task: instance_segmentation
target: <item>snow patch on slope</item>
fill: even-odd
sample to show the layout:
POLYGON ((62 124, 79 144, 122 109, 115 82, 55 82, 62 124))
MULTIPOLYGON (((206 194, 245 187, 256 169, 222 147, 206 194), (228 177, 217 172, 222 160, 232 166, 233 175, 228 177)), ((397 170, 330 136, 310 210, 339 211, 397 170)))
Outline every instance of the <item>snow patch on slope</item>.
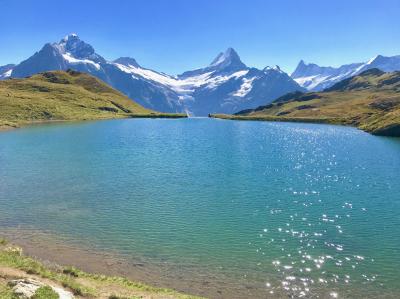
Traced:
POLYGON ((0 79, 5 79, 10 77, 12 73, 13 70, 11 69, 2 74, 0 74, 0 79))
POLYGON ((216 76, 206 80, 207 88, 209 89, 213 89, 224 83, 229 80, 233 78, 235 78, 237 79, 244 76, 248 73, 248 70, 243 70, 224 76, 216 76))
POLYGON ((236 92, 232 94, 233 96, 242 97, 246 96, 252 89, 253 87, 253 81, 258 78, 257 77, 254 77, 250 78, 243 78, 242 82, 243 82, 239 89, 236 92))
POLYGON ((91 60, 87 59, 78 59, 72 56, 71 55, 70 53, 69 53, 62 54, 63 57, 68 63, 73 64, 88 64, 92 65, 98 70, 100 70, 100 65, 91 60))
POLYGON ((299 85, 309 90, 311 90, 315 88, 327 79, 330 76, 325 76, 316 75, 312 76, 304 77, 294 79, 299 85))
POLYGON ((154 82, 162 84, 167 86, 175 91, 179 93, 189 93, 194 92, 195 89, 200 87, 205 86, 210 89, 214 89, 225 82, 233 78, 239 78, 246 75, 248 72, 248 70, 244 70, 240 71, 227 75, 212 76, 214 72, 209 72, 195 76, 188 77, 184 79, 181 79, 147 69, 142 68, 131 65, 126 66, 118 63, 113 64, 126 73, 133 74, 154 82))

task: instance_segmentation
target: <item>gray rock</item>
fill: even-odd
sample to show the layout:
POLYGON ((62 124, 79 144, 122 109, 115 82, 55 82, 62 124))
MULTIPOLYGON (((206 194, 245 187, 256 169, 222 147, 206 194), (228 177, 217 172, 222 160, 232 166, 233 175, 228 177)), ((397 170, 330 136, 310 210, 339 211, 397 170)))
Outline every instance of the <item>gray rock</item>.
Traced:
MULTIPOLYGON (((8 284, 13 287, 13 291, 19 298, 23 299, 27 299, 31 298, 40 287, 43 287, 47 285, 37 280, 26 278, 24 279, 13 280, 8 283, 8 284)), ((72 293, 63 289, 59 287, 52 286, 50 285, 51 288, 58 294, 60 299, 74 299, 74 297, 72 293)))

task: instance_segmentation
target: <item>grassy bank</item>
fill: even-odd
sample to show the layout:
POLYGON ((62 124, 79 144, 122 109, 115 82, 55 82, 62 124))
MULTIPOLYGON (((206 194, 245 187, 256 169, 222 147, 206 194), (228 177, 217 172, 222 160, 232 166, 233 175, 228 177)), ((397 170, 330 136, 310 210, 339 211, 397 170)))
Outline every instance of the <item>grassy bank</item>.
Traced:
POLYGON ((254 115, 241 115, 219 114, 211 114, 208 116, 212 118, 232 120, 255 121, 266 121, 289 122, 295 122, 312 123, 335 124, 346 124, 343 120, 339 118, 322 118, 300 117, 284 117, 264 115, 252 116, 254 115))
POLYGON ((86 74, 73 71, 53 71, 38 74, 28 78, 20 79, 11 79, 0 81, 0 129, 11 129, 35 123, 61 121, 74 121, 121 118, 176 118, 187 117, 183 114, 161 113, 146 109, 95 77, 86 74))
POLYGON ((212 117, 225 119, 240 120, 280 121, 337 124, 353 126, 376 135, 400 137, 400 72, 384 73, 376 69, 372 69, 354 77, 342 81, 330 88, 322 92, 313 92, 307 93, 297 92, 285 95, 270 104, 253 109, 242 111, 234 115, 209 115, 212 117))
MULTIPOLYGON (((30 257, 24 255, 20 248, 7 243, 4 239, 0 239, 0 298, 5 299, 7 298, 12 299, 18 298, 13 294, 12 288, 7 284, 12 280, 22 278, 28 278, 37 280, 47 285, 59 287, 72 292, 76 298, 107 298, 111 299, 124 298, 168 298, 195 299, 199 297, 182 294, 170 289, 153 287, 126 279, 121 277, 114 277, 97 274, 93 274, 84 272, 72 267, 52 266, 46 266, 42 263, 30 257)), ((36 298, 48 298, 49 290, 41 289, 36 298), (38 296, 43 293, 42 297, 38 296)))

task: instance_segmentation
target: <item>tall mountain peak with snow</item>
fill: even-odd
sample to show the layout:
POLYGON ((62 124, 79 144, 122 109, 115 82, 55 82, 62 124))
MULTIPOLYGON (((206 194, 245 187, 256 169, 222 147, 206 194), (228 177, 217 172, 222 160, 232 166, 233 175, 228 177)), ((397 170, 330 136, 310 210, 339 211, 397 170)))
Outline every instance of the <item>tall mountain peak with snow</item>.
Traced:
POLYGON ((246 66, 241 60, 239 56, 236 51, 232 48, 228 48, 225 52, 221 52, 211 63, 209 67, 218 67, 219 69, 223 69, 228 67, 231 68, 243 69, 247 67, 246 66))
POLYGON ((224 52, 219 53, 209 66, 185 72, 177 77, 181 78, 185 78, 189 77, 196 76, 207 73, 221 73, 225 72, 226 73, 243 70, 248 69, 248 68, 241 60, 239 56, 233 48, 229 48, 224 52))
POLYGON ((81 40, 77 34, 73 33, 63 38, 58 44, 55 44, 55 46, 60 48, 61 51, 75 58, 80 59, 90 59, 96 62, 105 62, 104 58, 97 54, 95 52, 94 48, 89 44, 81 40))

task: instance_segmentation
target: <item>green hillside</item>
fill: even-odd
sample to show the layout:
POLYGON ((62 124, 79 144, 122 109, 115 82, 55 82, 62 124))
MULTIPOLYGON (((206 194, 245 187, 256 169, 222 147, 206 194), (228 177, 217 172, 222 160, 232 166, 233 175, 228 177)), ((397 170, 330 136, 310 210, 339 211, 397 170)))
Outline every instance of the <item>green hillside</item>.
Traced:
POLYGON ((341 124, 354 126, 376 135, 400 136, 400 72, 385 73, 377 69, 370 69, 358 75, 344 80, 338 83, 322 92, 303 93, 299 92, 291 93, 279 98, 270 104, 253 109, 242 111, 234 115, 211 115, 215 117, 228 119, 251 120, 287 121, 341 124))
POLYGON ((20 79, 11 79, 0 81, 0 128, 15 127, 37 122, 54 121, 85 120, 137 117, 184 117, 184 115, 160 113, 144 108, 127 97, 93 76, 75 71, 54 71, 41 73, 28 78, 20 79))

